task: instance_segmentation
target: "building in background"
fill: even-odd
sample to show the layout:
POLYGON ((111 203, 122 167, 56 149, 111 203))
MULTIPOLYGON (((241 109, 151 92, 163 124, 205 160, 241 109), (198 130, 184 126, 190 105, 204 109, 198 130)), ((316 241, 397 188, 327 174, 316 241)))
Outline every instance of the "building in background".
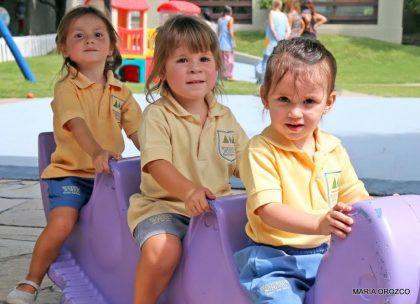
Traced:
MULTIPOLYGON (((362 37, 366 37, 396 43, 401 43, 403 30, 403 0, 314 0, 318 12, 324 15, 329 19, 328 23, 319 28, 320 33, 362 37)), ((236 30, 264 30, 268 11, 259 9, 259 0, 226 1, 214 0, 189 0, 201 7, 208 7, 213 13, 214 20, 217 18, 226 3, 233 8, 233 15, 235 19, 235 26, 236 30)), ((151 3, 160 1, 150 0, 151 3)))
MULTIPOLYGON (((315 4, 319 12, 328 17, 329 23, 319 28, 320 33, 365 37, 401 44, 403 31, 403 0, 316 0, 315 4)), ((86 2, 82 0, 0 0, 0 6, 4 7, 9 13, 11 18, 10 29, 13 35, 37 35, 55 33, 57 23, 66 10, 86 2)), ((224 1, 220 0, 189 0, 201 7, 206 7, 210 9, 212 17, 215 21, 219 17, 225 4, 230 5, 233 9, 236 30, 264 30, 268 11, 259 9, 259 0, 224 1)), ((158 0, 148 0, 150 6, 148 18, 148 28, 159 26, 159 15, 157 11, 158 6, 166 1, 158 0)), ((106 7, 113 0, 90 0, 91 5, 106 7)))

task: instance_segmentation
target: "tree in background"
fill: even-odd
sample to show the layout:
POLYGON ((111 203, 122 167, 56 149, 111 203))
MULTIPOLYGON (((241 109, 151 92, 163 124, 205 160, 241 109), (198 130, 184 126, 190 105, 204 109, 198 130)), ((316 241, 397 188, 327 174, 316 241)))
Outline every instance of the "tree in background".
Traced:
POLYGON ((417 13, 418 14, 420 14, 420 0, 405 0, 404 4, 406 8, 410 9, 417 13))
POLYGON ((56 16, 55 24, 56 26, 54 27, 58 28, 59 23, 63 16, 64 16, 66 7, 66 1, 58 0, 53 1, 43 0, 39 0, 40 3, 51 7, 55 12, 56 16))
POLYGON ((420 45, 420 0, 404 0, 403 23, 403 43, 408 44, 413 44, 420 45))
POLYGON ((258 2, 260 9, 270 9, 272 5, 272 0, 259 0, 258 2))

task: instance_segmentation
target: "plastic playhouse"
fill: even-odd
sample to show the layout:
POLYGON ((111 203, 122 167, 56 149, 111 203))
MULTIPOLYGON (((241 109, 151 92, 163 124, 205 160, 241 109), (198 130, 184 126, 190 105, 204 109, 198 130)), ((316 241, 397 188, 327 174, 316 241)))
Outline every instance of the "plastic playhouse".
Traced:
POLYGON ((195 4, 191 2, 183 1, 168 1, 164 3, 162 3, 159 7, 158 5, 157 11, 159 12, 160 18, 160 24, 162 24, 168 19, 176 15, 180 14, 195 15, 199 15, 201 12, 201 8, 195 4))
POLYGON ((120 38, 119 49, 123 58, 122 64, 118 71, 123 81, 138 82, 145 83, 146 78, 150 72, 153 55, 153 48, 152 37, 155 29, 147 29, 147 12, 149 8, 148 2, 144 0, 114 0, 111 7, 116 11, 117 31, 120 38), (139 14, 139 21, 137 27, 133 28, 132 15, 139 14))
MULTIPOLYGON (((123 81, 136 82, 145 83, 151 69, 154 50, 154 41, 155 29, 147 29, 147 12, 149 8, 149 4, 144 0, 112 0, 112 6, 116 13, 117 27, 117 31, 120 37, 119 49, 123 58, 122 64, 118 72, 123 81), (138 13, 139 21, 137 27, 133 27, 132 17, 138 13)), ((156 8, 160 15, 160 24, 163 24, 166 20, 175 15, 180 14, 199 15, 201 12, 201 8, 191 2, 183 1, 167 1, 156 8)))

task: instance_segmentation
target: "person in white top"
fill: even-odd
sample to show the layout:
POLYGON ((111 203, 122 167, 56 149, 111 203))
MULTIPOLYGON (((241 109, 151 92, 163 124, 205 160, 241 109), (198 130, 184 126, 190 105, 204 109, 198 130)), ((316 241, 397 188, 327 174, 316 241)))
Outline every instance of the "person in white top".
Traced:
POLYGON ((273 0, 271 9, 268 16, 268 22, 266 27, 265 38, 265 47, 263 51, 262 68, 262 81, 264 78, 267 61, 273 50, 277 45, 280 40, 287 39, 290 33, 290 28, 286 14, 281 11, 282 7, 282 0, 273 0))

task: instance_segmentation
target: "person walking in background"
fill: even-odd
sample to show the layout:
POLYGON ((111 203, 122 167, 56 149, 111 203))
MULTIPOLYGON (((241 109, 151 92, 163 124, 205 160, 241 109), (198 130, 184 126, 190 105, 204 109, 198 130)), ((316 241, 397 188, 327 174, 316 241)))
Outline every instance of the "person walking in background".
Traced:
POLYGON ((305 24, 302 18, 300 7, 298 1, 299 0, 286 0, 285 3, 286 9, 289 25, 291 29, 291 32, 288 38, 289 39, 296 37, 300 37, 302 35, 305 28, 305 24))
POLYGON ((140 192, 131 196, 128 212, 128 223, 141 252, 140 260, 137 267, 134 286, 134 303, 156 303, 160 295, 165 289, 182 257, 182 240, 188 228, 190 217, 198 215, 209 210, 208 199, 214 199, 218 196, 232 194, 229 180, 232 175, 238 176, 237 159, 245 148, 248 138, 229 108, 219 103, 215 95, 220 84, 217 80, 222 68, 217 35, 201 18, 185 15, 179 15, 166 21, 164 25, 158 28, 155 40, 154 65, 146 83, 146 98, 151 104, 145 109, 140 134, 141 158, 141 177, 140 192), (159 95, 159 99, 155 101, 154 94, 159 95))
POLYGON ((56 43, 58 51, 63 55, 62 78, 55 84, 54 97, 52 102, 54 138, 57 146, 51 157, 51 163, 43 172, 41 178, 48 183, 49 212, 47 224, 36 242, 27 275, 7 297, 6 302, 12 304, 27 304, 34 303, 41 283, 50 265, 57 257, 63 244, 77 223, 80 210, 89 200, 93 190, 95 173, 107 172, 110 170, 108 162, 111 158, 119 159, 124 147, 122 128, 139 150, 139 142, 137 134, 141 119, 141 109, 128 88, 115 78, 114 72, 121 62, 121 56, 117 47, 118 36, 109 20, 101 11, 89 6, 79 6, 66 14, 61 21, 57 30, 56 43))
POLYGON ((301 2, 301 6, 302 18, 304 22, 305 26, 302 36, 313 39, 317 39, 317 31, 316 29, 321 25, 327 22, 328 20, 326 17, 316 12, 314 2, 313 0, 304 0, 301 2))
POLYGON ((212 29, 214 31, 217 33, 217 25, 211 18, 211 13, 209 8, 203 8, 202 11, 202 16, 204 20, 212 29))
POLYGON ((218 20, 218 36, 221 54, 223 65, 223 75, 224 79, 229 80, 233 80, 234 58, 234 49, 236 48, 236 44, 234 34, 234 19, 232 16, 232 8, 226 4, 224 7, 222 16, 218 20))
POLYGON ((290 32, 290 28, 286 14, 281 11, 282 7, 282 0, 273 0, 271 9, 268 16, 268 20, 265 33, 265 47, 263 51, 263 58, 261 64, 262 74, 260 82, 264 79, 267 61, 273 50, 277 45, 279 41, 288 38, 290 32))

